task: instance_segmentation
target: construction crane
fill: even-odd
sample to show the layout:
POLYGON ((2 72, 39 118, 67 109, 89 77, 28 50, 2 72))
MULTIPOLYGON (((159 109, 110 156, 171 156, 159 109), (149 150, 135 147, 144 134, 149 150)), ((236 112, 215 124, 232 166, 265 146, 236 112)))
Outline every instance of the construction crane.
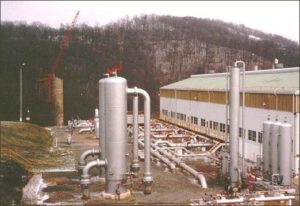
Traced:
POLYGON ((64 38, 61 44, 60 43, 60 48, 59 52, 56 57, 55 57, 51 67, 51 69, 49 73, 46 77, 41 78, 37 80, 37 90, 39 96, 42 85, 47 88, 48 104, 52 103, 53 89, 53 81, 55 78, 55 73, 57 69, 61 59, 67 47, 68 47, 69 41, 72 35, 72 32, 78 18, 79 14, 80 11, 78 11, 73 19, 71 24, 68 28, 66 34, 65 32, 64 38))

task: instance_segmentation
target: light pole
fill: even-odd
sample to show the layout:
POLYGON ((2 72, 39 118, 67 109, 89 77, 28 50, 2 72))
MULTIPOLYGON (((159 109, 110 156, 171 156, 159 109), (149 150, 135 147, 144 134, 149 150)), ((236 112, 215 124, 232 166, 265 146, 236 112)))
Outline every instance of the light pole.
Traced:
POLYGON ((22 114, 22 68, 27 64, 23 63, 22 64, 20 68, 20 117, 19 121, 22 122, 23 121, 22 114))

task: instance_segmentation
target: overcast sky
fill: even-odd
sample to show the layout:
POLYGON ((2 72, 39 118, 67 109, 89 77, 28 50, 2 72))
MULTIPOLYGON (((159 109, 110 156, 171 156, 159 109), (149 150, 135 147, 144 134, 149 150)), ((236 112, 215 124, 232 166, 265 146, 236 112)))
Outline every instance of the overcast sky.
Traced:
POLYGON ((127 15, 131 17, 135 15, 146 14, 168 15, 179 16, 190 16, 202 18, 218 19, 226 22, 230 22, 239 24, 243 24, 248 27, 260 30, 267 33, 277 34, 293 40, 299 42, 299 1, 241 1, 183 1, 87 1, 1 1, 1 21, 9 20, 12 21, 25 21, 29 23, 36 21, 46 24, 53 27, 57 28, 62 24, 69 24, 72 20, 78 10, 81 10, 77 24, 85 23, 92 26, 106 24, 112 21, 115 21, 127 15))

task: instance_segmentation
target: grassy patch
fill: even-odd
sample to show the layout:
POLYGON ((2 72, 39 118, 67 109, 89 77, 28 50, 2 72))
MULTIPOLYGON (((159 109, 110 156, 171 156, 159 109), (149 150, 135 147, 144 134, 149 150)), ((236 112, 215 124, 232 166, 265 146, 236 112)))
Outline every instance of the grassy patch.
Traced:
POLYGON ((26 123, 15 122, 1 121, 1 132, 2 154, 3 158, 12 159, 22 166, 27 169, 42 168, 40 167, 51 166, 55 164, 53 161, 48 161, 48 158, 54 154, 51 150, 53 139, 48 130, 32 124, 26 123), (7 148, 8 150, 13 151, 14 152, 7 152, 7 148))

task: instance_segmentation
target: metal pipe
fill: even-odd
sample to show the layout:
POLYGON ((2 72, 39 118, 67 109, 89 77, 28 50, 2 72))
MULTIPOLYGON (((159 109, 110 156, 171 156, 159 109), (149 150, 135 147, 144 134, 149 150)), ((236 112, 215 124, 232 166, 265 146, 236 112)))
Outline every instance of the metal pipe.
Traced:
POLYGON ((106 161, 97 159, 95 160, 90 162, 83 168, 80 183, 81 184, 83 191, 83 198, 85 199, 89 198, 89 191, 88 187, 91 183, 91 176, 89 174, 90 170, 95 167, 101 167, 101 168, 106 166, 107 165, 106 161))
POLYGON ((231 69, 230 74, 231 75, 230 80, 230 177, 232 186, 235 186, 238 181, 238 176, 236 172, 238 168, 239 146, 239 119, 240 97, 240 89, 239 85, 240 71, 238 67, 235 67, 231 69))
POLYGON ((99 154, 101 154, 99 150, 97 149, 93 149, 95 148, 88 150, 85 151, 85 153, 84 151, 80 157, 80 159, 78 164, 79 168, 80 173, 86 165, 86 161, 87 157, 97 155, 102 156, 99 154))
MULTIPOLYGON (((254 201, 252 200, 259 201, 277 201, 286 200, 290 200, 295 199, 295 196, 275 196, 271 197, 259 196, 261 197, 250 198, 250 201, 254 201)), ((290 205, 289 203, 288 205, 290 205)))
POLYGON ((294 117, 294 159, 295 157, 294 170, 296 175, 299 175, 299 169, 300 171, 299 164, 299 113, 295 112, 294 117))
POLYGON ((138 94, 143 96, 144 100, 144 128, 145 132, 144 139, 145 143, 144 150, 144 170, 143 181, 145 185, 145 188, 144 193, 147 194, 151 194, 151 186, 153 181, 153 177, 151 171, 150 152, 150 118, 151 114, 150 101, 150 97, 148 93, 144 90, 136 87, 132 88, 127 88, 127 93, 130 94, 138 94))
POLYGON ((229 154, 229 137, 228 126, 229 116, 228 118, 229 110, 229 105, 228 96, 229 90, 228 92, 229 88, 229 69, 231 69, 230 65, 229 67, 228 65, 226 68, 226 106, 225 104, 226 109, 225 124, 225 131, 226 135, 225 133, 226 140, 225 138, 226 146, 226 150, 229 154))
POLYGON ((236 68, 238 64, 242 64, 243 71, 242 82, 242 173, 244 176, 244 168, 245 150, 245 62, 243 61, 236 61, 234 64, 236 68))
POLYGON ((193 147, 208 147, 212 145, 211 143, 188 143, 190 142, 182 143, 171 143, 168 141, 161 140, 157 141, 153 144, 157 145, 162 144, 166 144, 170 147, 188 147, 186 146, 193 147))
POLYGON ((151 144, 151 146, 174 162, 180 167, 188 172, 198 179, 201 184, 201 185, 203 188, 207 188, 207 185, 206 180, 203 174, 200 173, 194 169, 182 162, 178 159, 176 158, 172 155, 167 152, 168 151, 162 150, 158 147, 157 147, 153 144, 151 144))
POLYGON ((139 164, 138 155, 138 95, 134 95, 133 98, 133 160, 131 166, 131 170, 134 172, 138 172, 140 168, 139 164))
MULTIPOLYGON (((176 169, 176 165, 173 163, 167 158, 161 155, 160 154, 158 151, 152 149, 150 150, 152 155, 159 159, 163 162, 169 166, 172 171, 175 169, 176 169)), ((144 147, 144 143, 142 141, 138 141, 138 145, 139 144, 144 147)))
POLYGON ((244 200, 244 198, 242 197, 238 198, 230 199, 219 199, 214 202, 217 204, 222 204, 237 203, 242 203, 244 200))

